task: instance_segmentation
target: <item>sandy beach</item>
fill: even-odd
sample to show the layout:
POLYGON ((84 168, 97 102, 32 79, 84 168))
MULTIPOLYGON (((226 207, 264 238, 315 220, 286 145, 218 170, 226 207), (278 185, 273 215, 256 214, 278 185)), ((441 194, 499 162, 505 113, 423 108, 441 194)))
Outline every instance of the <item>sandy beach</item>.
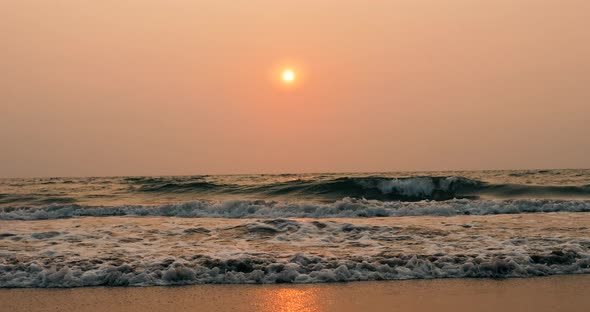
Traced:
POLYGON ((327 311, 471 311, 570 311, 590 311, 590 297, 586 294, 590 286, 590 275, 573 275, 535 278, 495 280, 491 279, 453 279, 376 282, 360 282, 336 284, 276 285, 206 285, 179 287, 113 288, 43 289, 0 289, 0 311, 66 311, 111 311, 327 311))

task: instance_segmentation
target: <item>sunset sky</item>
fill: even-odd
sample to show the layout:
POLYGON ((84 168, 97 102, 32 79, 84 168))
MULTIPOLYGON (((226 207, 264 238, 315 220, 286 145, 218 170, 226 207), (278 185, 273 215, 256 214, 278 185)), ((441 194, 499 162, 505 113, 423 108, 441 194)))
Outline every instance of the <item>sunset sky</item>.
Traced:
POLYGON ((0 6, 0 177, 245 173, 542 168, 590 168, 590 0, 458 0, 318 1, 236 0, 232 1, 68 0, 5 0, 0 6), (287 84, 281 77, 287 68, 294 72, 294 80, 287 84))

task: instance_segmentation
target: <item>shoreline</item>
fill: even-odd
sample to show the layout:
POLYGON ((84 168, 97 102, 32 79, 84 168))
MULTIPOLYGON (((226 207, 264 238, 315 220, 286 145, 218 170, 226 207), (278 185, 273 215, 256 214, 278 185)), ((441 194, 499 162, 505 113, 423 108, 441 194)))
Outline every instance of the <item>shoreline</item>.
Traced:
POLYGON ((456 280, 463 281, 478 281, 503 282, 514 280, 545 279, 554 278, 570 278, 578 276, 590 278, 590 273, 560 273, 541 276, 520 276, 498 277, 446 277, 424 278, 393 279, 391 280, 362 280, 318 282, 311 282, 301 283, 297 282, 291 283, 287 282, 269 283, 213 283, 191 284, 149 285, 129 285, 123 286, 119 285, 115 286, 107 285, 85 286, 44 287, 0 287, 0 299, 2 295, 1 292, 12 290, 32 290, 63 291, 81 289, 145 289, 157 288, 166 289, 198 287, 206 287, 210 286, 215 287, 235 286, 238 287, 242 286, 249 287, 285 287, 292 286, 296 287, 315 286, 329 286, 354 284, 377 283, 415 282, 426 281, 452 281, 456 280))
POLYGON ((242 311, 357 311, 361 310, 376 311, 406 310, 411 311, 487 311, 587 311, 590 307, 590 297, 585 293, 590 287, 590 275, 580 274, 525 278, 495 279, 442 279, 318 284, 226 285, 202 285, 162 287, 92 287, 57 289, 24 288, 14 289, 0 289, 1 311, 112 311, 242 311))

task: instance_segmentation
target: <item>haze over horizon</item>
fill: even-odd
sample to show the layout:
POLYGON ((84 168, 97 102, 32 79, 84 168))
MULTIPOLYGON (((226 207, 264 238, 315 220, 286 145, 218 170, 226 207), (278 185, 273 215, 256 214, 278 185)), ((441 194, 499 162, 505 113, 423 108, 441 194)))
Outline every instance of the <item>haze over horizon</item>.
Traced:
POLYGON ((98 2, 25 0, 0 2, 0 147, 0 177, 95 176, 330 172, 356 172, 505 169, 590 168, 590 18, 590 2, 582 0, 471 1, 467 0, 335 1, 284 1, 256 0, 221 3, 217 1, 102 1, 98 2), (281 80, 280 71, 293 70, 293 82, 289 87, 281 80))
POLYGON ((132 174, 127 175, 123 174, 113 175, 57 175, 35 176, 0 176, 0 179, 47 179, 60 178, 64 179, 69 178, 103 178, 120 177, 124 178, 133 177, 187 177, 210 176, 259 176, 266 175, 270 176, 291 175, 317 175, 350 174, 354 175, 365 174, 375 174, 416 173, 442 173, 446 172, 450 173, 465 172, 515 172, 524 171, 522 172, 571 171, 590 170, 590 168, 500 168, 498 169, 452 169, 430 170, 414 170, 410 169, 406 170, 361 171, 335 171, 313 172, 283 172, 279 171, 273 172, 243 172, 225 173, 221 172, 201 173, 172 173, 132 174))

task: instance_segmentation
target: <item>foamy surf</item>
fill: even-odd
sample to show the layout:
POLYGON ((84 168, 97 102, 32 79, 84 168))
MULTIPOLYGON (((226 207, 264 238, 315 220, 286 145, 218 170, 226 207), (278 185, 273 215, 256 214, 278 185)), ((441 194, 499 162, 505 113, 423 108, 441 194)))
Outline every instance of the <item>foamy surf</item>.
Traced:
POLYGON ((0 179, 0 287, 150 286, 219 283, 307 283, 379 280, 490 277, 495 278, 590 273, 590 170, 538 170, 435 173, 327 174, 217 176, 0 179))
POLYGON ((4 246, 0 255, 0 287, 49 287, 178 285, 216 283, 304 283, 441 278, 524 277, 563 274, 590 273, 590 214, 550 213, 544 214, 481 216, 354 219, 194 219, 153 217, 137 218, 124 217, 67 219, 38 221, 1 221, 0 243, 4 246))
POLYGON ((474 200, 458 199, 443 201, 428 201, 414 202, 384 201, 348 198, 344 198, 333 203, 290 202, 255 200, 233 200, 220 202, 210 201, 193 201, 177 204, 155 205, 88 206, 55 204, 39 207, 20 207, 0 208, 0 220, 35 220, 68 218, 89 216, 98 217, 123 216, 150 216, 196 218, 337 218, 427 216, 485 215, 553 212, 590 212, 590 200, 544 200, 540 199, 522 200, 474 200))

